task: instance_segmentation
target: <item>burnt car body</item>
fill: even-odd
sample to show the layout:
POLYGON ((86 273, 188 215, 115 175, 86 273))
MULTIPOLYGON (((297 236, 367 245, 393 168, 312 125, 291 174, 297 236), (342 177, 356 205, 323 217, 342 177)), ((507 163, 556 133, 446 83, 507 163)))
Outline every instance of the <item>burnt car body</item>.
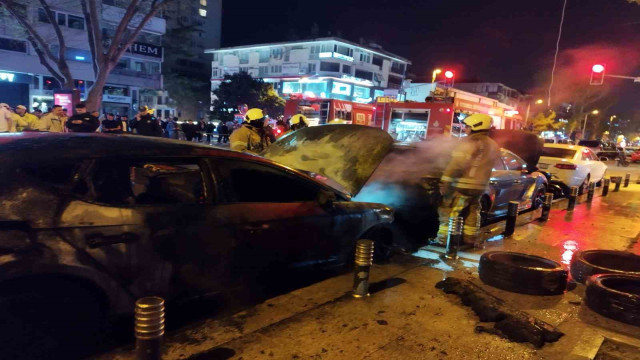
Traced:
POLYGON ((380 204, 351 202, 349 196, 303 173, 261 157, 184 142, 138 136, 89 134, 13 134, 0 137, 1 180, 0 198, 0 283, 27 284, 33 279, 74 279, 103 297, 110 310, 119 313, 133 311, 133 301, 141 296, 156 295, 170 299, 183 299, 222 291, 256 281, 272 272, 319 266, 326 267, 344 264, 350 258, 355 241, 363 237, 385 239, 391 233, 385 228, 393 219, 392 209, 380 204))

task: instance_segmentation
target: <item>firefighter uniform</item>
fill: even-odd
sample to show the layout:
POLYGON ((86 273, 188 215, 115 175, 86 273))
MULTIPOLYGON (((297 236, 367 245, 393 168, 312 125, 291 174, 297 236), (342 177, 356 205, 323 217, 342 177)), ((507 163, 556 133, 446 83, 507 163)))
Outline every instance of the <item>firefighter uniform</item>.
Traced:
POLYGON ((231 150, 255 153, 259 153, 266 149, 271 144, 270 140, 262 130, 265 117, 261 109, 251 109, 246 112, 245 118, 246 122, 239 128, 232 133, 229 138, 231 150))
POLYGON ((495 141, 488 137, 488 131, 491 127, 492 119, 489 115, 475 114, 468 117, 463 121, 470 131, 470 135, 461 141, 453 151, 452 158, 441 179, 443 190, 443 199, 438 211, 440 224, 437 239, 442 245, 446 244, 448 235, 449 217, 461 217, 465 218, 463 231, 465 241, 469 243, 475 242, 479 235, 481 214, 480 199, 489 183, 494 162, 499 156, 499 147, 495 141))

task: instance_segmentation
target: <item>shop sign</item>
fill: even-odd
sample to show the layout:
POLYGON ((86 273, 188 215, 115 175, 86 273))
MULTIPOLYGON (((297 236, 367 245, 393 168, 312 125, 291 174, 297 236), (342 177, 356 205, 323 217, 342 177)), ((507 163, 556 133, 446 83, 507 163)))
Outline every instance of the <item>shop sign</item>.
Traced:
POLYGON ((128 52, 135 54, 153 57, 162 58, 163 53, 163 49, 162 47, 144 43, 137 43, 137 42, 129 47, 128 52))
POLYGON ((16 74, 4 72, 0 72, 0 80, 4 81, 13 82, 16 74))
POLYGON ((300 71, 300 64, 296 63, 297 64, 283 64, 282 67, 282 73, 285 74, 298 74, 300 71))
POLYGON ((104 94, 103 97, 103 101, 106 102, 125 103, 130 104, 131 102, 131 97, 125 96, 112 95, 104 94))
POLYGON ((68 114, 73 114, 73 95, 70 91, 68 92, 55 92, 54 95, 54 105, 59 105, 63 107, 63 108, 67 110, 68 114))

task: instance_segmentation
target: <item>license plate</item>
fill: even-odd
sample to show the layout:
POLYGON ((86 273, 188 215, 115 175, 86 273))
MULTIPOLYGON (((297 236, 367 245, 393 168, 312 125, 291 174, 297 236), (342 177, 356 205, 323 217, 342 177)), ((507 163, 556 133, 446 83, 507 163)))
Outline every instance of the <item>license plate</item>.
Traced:
POLYGON ((547 169, 549 165, 547 164, 538 164, 538 167, 541 169, 547 169))

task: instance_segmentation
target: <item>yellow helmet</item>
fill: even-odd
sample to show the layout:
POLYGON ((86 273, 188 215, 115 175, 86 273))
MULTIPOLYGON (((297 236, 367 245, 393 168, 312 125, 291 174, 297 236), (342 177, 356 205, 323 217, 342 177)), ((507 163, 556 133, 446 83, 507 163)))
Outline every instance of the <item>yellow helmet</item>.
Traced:
POLYGON ((490 116, 485 114, 472 114, 464 119, 463 122, 465 125, 470 127, 472 131, 489 130, 491 127, 494 119, 490 116))
POLYGON ((604 133, 605 135, 609 135, 609 131, 605 131, 604 133))
POLYGON ((245 120, 249 122, 251 121, 260 120, 265 118, 265 116, 262 110, 258 108, 252 108, 247 111, 245 115, 245 120))
POLYGON ((308 120, 307 119, 304 115, 300 114, 296 114, 298 115, 294 115, 290 120, 290 124, 293 125, 299 124, 301 122, 308 126, 309 124, 308 120))

